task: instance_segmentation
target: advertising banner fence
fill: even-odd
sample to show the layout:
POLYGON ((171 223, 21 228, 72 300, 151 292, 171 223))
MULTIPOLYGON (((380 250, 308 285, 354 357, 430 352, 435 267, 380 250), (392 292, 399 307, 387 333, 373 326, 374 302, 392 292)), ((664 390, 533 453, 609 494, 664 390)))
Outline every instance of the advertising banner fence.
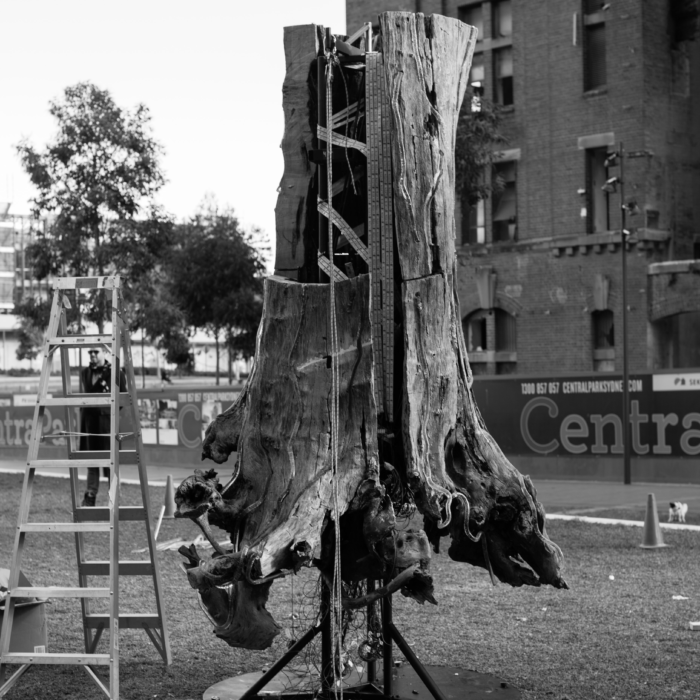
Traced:
MULTIPOLYGON (((201 446, 207 427, 217 415, 225 410, 234 402, 241 390, 228 387, 208 387, 184 390, 174 387, 161 390, 139 390, 138 395, 138 406, 146 458, 151 463, 173 463, 197 465, 201 459, 201 446)), ((0 395, 0 456, 5 455, 14 459, 25 457, 34 426, 34 407, 36 403, 36 394, 0 395)), ((61 434, 67 432, 66 408, 46 408, 43 421, 42 435, 46 436, 42 443, 42 450, 58 458, 65 458, 67 438, 61 434)), ((120 432, 133 431, 129 421, 125 419, 120 422, 120 432)), ((76 426, 80 425, 80 408, 71 408, 74 413, 76 426)))
MULTIPOLYGON (((474 387, 476 400, 488 428, 506 454, 518 455, 599 456, 623 454, 622 407, 622 377, 597 375, 527 378, 520 377, 475 378, 474 387)), ((631 455, 640 457, 651 456, 695 457, 700 454, 700 372, 656 374, 636 374, 629 377, 629 392, 631 435, 631 455)))
MULTIPOLYGON (((552 464, 548 474, 570 471, 574 460, 621 459, 623 452, 622 411, 622 378, 615 375, 593 374, 543 377, 515 376, 475 378, 474 387, 477 403, 489 430, 507 455, 537 460, 536 464, 552 464)), ((700 454, 700 370, 672 373, 643 373, 631 375, 629 381, 631 456, 653 464, 685 461, 689 469, 700 454)), ((232 404, 240 392, 240 388, 207 386, 193 388, 176 386, 160 390, 142 390, 138 392, 138 405, 146 457, 149 464, 201 466, 201 446, 206 429, 213 419, 232 404)), ((0 458, 24 459, 31 435, 36 394, 0 395, 0 458)), ((48 437, 42 442, 47 455, 65 459, 67 439, 60 434, 67 430, 65 409, 46 409, 42 433, 48 437)), ((119 430, 127 433, 132 428, 123 421, 119 430)), ((649 467, 663 475, 664 467, 649 467)), ((79 425, 79 409, 75 408, 76 425, 79 425)), ((655 478, 653 471, 646 471, 650 478, 655 478)), ((526 469, 533 469, 531 460, 526 469)))

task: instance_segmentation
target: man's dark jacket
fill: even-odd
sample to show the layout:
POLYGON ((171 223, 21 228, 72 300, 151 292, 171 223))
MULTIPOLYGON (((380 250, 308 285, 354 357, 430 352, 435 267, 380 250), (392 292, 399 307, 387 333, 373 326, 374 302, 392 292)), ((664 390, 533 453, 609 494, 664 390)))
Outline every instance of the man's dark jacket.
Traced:
MULTIPOLYGON (((81 432, 89 434, 81 436, 80 447, 82 451, 110 450, 110 419, 111 411, 110 407, 87 407, 82 409, 81 422, 81 432)), ((81 380, 83 393, 111 393, 111 376, 112 368, 110 363, 105 361, 103 365, 94 369, 90 367, 84 368, 81 373, 81 380)), ((126 380, 124 372, 120 370, 119 377, 121 393, 126 391, 126 380)))

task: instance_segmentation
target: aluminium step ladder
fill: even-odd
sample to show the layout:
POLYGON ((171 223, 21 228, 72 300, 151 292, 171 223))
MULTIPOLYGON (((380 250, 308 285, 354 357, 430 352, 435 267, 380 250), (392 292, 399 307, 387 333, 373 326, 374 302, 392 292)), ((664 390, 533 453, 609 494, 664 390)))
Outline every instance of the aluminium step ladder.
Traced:
POLYGON ((30 441, 12 560, 8 594, 0 639, 0 698, 4 696, 26 670, 35 664, 68 664, 81 665, 110 700, 119 699, 119 629, 143 628, 167 665, 173 661, 163 607, 162 588, 151 521, 146 467, 144 462, 129 333, 122 316, 121 281, 117 275, 107 277, 60 278, 54 290, 52 309, 43 351, 43 363, 34 415, 34 430, 30 441), (9 653, 16 598, 25 596, 79 598, 81 602, 85 653, 9 653), (26 533, 75 533, 78 575, 78 587, 23 587, 18 585, 26 533), (69 468, 73 516, 73 523, 29 523, 30 504, 36 469, 69 468), (112 355, 111 392, 102 394, 72 392, 69 348, 107 347, 112 355), (95 335, 70 335, 66 310, 71 308, 68 291, 102 293, 110 297, 112 332, 95 335), (80 451, 75 407, 108 407, 110 411, 110 449, 102 451, 80 451), (157 612, 150 614, 120 614, 119 576, 152 576, 157 612), (55 406, 66 408, 67 429, 68 459, 39 459, 46 408, 55 406), (77 467, 109 468, 108 507, 82 507, 77 467), (128 521, 144 521, 148 543, 149 559, 140 561, 119 560, 119 524, 128 521), (137 465, 143 506, 119 506, 120 484, 119 469, 122 464, 137 465), (109 534, 109 559, 105 561, 86 560, 85 533, 102 532, 109 534), (52 358, 57 349, 60 353, 63 397, 48 395, 52 358), (133 433, 119 433, 119 417, 122 406, 132 419, 133 433), (92 611, 90 598, 107 598, 110 612, 99 614, 92 611), (97 653, 98 642, 104 630, 109 630, 109 648, 107 653, 97 653), (89 576, 109 576, 109 587, 90 587, 89 576), (109 666, 109 687, 93 670, 93 666, 109 666), (126 392, 120 392, 120 350, 124 356, 126 392), (21 664, 3 685, 4 664, 21 664), (124 449, 122 442, 133 437, 136 449, 124 449))

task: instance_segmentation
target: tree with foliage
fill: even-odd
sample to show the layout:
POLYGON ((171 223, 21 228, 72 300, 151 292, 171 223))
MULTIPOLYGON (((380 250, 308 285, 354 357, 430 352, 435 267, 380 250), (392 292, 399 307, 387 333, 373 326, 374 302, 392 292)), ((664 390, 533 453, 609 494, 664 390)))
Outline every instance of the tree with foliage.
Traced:
MULTIPOLYGON (((50 114, 57 120, 58 130, 53 141, 43 150, 37 150, 25 141, 16 146, 23 165, 37 191, 32 203, 35 215, 53 215, 53 223, 46 232, 41 232, 26 252, 38 280, 52 275, 88 276, 108 274, 114 270, 134 282, 155 266, 159 250, 169 242, 172 231, 170 219, 152 204, 152 198, 165 182, 159 161, 162 149, 151 135, 149 110, 140 104, 131 113, 118 107, 109 92, 86 82, 66 88, 62 99, 50 102, 50 114)), ((102 294, 84 299, 88 319, 96 322, 101 331, 108 310, 102 294)))
POLYGON ((39 353, 43 340, 44 329, 48 326, 51 304, 47 300, 37 299, 31 297, 21 301, 15 308, 20 318, 19 339, 19 345, 16 351, 16 355, 19 360, 27 359, 31 361, 35 359, 39 353))
POLYGON ((184 313, 175 303, 168 291, 169 285, 167 274, 167 265, 161 265, 142 277, 130 290, 134 302, 130 306, 130 325, 133 330, 141 330, 142 334, 159 349, 165 350, 165 358, 168 363, 173 363, 187 372, 190 368, 191 360, 189 340, 189 330, 184 313))
POLYGON ((458 121, 455 148, 456 180, 456 193, 459 200, 473 207, 479 201, 499 192, 503 189, 503 183, 496 179, 488 176, 500 148, 507 142, 500 130, 501 115, 499 106, 477 93, 474 88, 470 88, 466 94, 458 121))
MULTIPOLYGON (((178 227, 178 243, 171 254, 168 265, 170 282, 169 291, 174 302, 182 310, 189 326, 204 330, 215 339, 216 351, 216 384, 220 384, 220 343, 222 336, 229 350, 229 359, 236 353, 247 358, 254 353, 254 340, 262 312, 262 289, 264 266, 261 254, 251 243, 251 236, 243 230, 231 209, 220 212, 216 204, 209 201, 191 221, 178 227)), ((231 378, 231 365, 229 361, 229 382, 231 378)))

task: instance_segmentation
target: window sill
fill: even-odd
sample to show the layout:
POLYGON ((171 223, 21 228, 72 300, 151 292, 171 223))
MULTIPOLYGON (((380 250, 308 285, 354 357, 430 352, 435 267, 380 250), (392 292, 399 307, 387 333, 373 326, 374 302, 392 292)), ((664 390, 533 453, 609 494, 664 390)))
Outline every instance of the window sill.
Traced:
POLYGON ((583 96, 586 99, 606 95, 608 91, 607 86, 596 88, 586 91, 584 91, 583 96))
POLYGON ((515 111, 515 106, 514 104, 504 105, 498 103, 494 103, 498 106, 500 112, 503 113, 507 114, 512 113, 515 111))
POLYGON ((498 351, 488 350, 486 351, 468 351, 468 358, 470 363, 517 363, 517 352, 513 351, 498 351))
POLYGON ((584 14, 583 18, 585 26, 600 24, 604 24, 607 18, 604 11, 594 13, 584 14))
POLYGON ((512 35, 508 37, 485 38, 477 42, 475 48, 474 53, 482 53, 489 50, 495 50, 512 46, 513 44, 513 40, 512 35))
POLYGON ((615 360, 615 348, 600 348, 593 350, 593 360, 615 360))

